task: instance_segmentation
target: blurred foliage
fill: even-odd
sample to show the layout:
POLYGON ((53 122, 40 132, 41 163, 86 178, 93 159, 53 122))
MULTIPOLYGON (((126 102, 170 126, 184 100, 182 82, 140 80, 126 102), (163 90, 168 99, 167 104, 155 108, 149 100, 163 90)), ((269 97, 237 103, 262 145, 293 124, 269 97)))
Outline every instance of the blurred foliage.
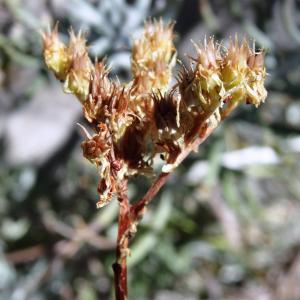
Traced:
MULTIPOLYGON (((40 0, 1 0, 0 5, 0 252, 0 299, 77 299, 82 300, 113 299, 111 265, 114 259, 117 207, 116 201, 101 210, 95 210, 97 177, 93 167, 83 160, 80 148, 81 137, 75 125, 76 121, 82 122, 77 105, 63 95, 42 64, 39 30, 59 20, 62 33, 66 34, 69 26, 86 31, 91 47, 91 54, 100 58, 106 55, 119 79, 129 78, 130 46, 132 36, 138 35, 146 18, 157 17, 176 20, 177 42, 180 60, 185 61, 184 53, 190 53, 190 39, 197 41, 212 33, 226 44, 230 35, 247 36, 266 50, 266 62, 269 75, 267 86, 269 94, 266 104, 257 111, 244 107, 218 129, 210 139, 179 168, 148 211, 131 248, 130 269, 130 299, 178 300, 183 299, 263 299, 298 300, 300 296, 300 201, 300 105, 300 54, 299 1, 219 0, 175 0, 135 0, 130 1, 116 0, 40 0)), ((139 179, 130 184, 130 194, 134 199, 142 195, 149 183, 139 179)))

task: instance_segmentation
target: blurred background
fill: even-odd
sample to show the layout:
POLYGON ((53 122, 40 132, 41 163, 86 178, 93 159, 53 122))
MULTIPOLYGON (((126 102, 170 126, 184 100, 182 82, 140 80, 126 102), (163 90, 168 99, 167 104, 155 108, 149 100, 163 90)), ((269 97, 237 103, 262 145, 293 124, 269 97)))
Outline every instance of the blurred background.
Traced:
MULTIPOLYGON (((75 122, 84 123, 80 106, 73 96, 63 94, 60 85, 46 69, 42 60, 39 30, 59 20, 62 38, 66 40, 69 27, 86 32, 92 57, 106 57, 113 68, 113 74, 124 80, 130 79, 130 51, 132 38, 140 34, 144 20, 150 17, 161 17, 165 20, 175 20, 176 42, 179 58, 186 64, 188 60, 185 54, 195 53, 190 40, 201 41, 204 37, 213 35, 226 44, 230 35, 246 36, 266 53, 268 99, 258 110, 247 106, 240 107, 207 141, 180 166, 149 208, 131 247, 132 254, 129 260, 129 284, 130 300, 193 300, 200 299, 253 300, 300 300, 300 101, 300 1, 292 0, 273 1, 249 0, 151 0, 0 0, 0 300, 42 300, 47 299, 114 300, 112 269, 116 232, 117 200, 100 210, 94 208, 98 198, 96 190, 98 178, 96 169, 82 157, 80 144, 83 139, 75 122)), ((130 184, 130 195, 134 200, 145 191, 150 182, 139 179, 130 184)))

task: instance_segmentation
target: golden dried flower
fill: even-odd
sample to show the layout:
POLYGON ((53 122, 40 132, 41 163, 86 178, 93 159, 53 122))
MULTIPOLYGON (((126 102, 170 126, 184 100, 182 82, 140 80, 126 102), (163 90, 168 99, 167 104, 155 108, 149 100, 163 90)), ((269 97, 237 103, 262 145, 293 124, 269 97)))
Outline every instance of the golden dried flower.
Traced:
POLYGON ((62 42, 60 40, 58 34, 58 25, 57 23, 53 31, 48 33, 42 33, 43 43, 43 49, 44 47, 43 53, 45 62, 47 66, 50 70, 54 72, 55 76, 60 80, 65 80, 69 68, 71 64, 71 60, 69 55, 67 46, 62 42))
POLYGON ((87 54, 87 49, 86 40, 81 31, 76 35, 73 30, 74 29, 70 29, 69 33, 70 37, 70 39, 68 47, 68 51, 71 58, 77 57, 78 56, 82 56, 86 54, 87 54))
POLYGON ((71 66, 69 70, 65 79, 64 88, 65 93, 71 93, 77 96, 78 99, 82 102, 86 101, 89 93, 90 79, 91 74, 94 67, 89 58, 87 53, 77 56, 73 57, 71 66))
POLYGON ((211 121, 215 120, 219 123, 225 102, 226 108, 230 109, 242 101, 253 104, 257 106, 265 100, 267 94, 264 85, 266 73, 263 62, 263 53, 259 52, 257 53, 251 49, 246 41, 239 43, 236 38, 230 42, 228 50, 222 48, 211 39, 207 42, 205 40, 203 45, 196 45, 197 56, 194 60, 194 67, 190 70, 183 69, 179 77, 178 87, 181 94, 182 100, 188 107, 188 111, 198 111, 199 117, 203 115, 211 121))
POLYGON ((220 78, 220 74, 222 63, 222 59, 219 46, 216 46, 214 40, 211 38, 207 44, 206 38, 203 46, 197 47, 198 56, 196 62, 197 62, 194 79, 193 88, 195 95, 199 102, 201 109, 206 113, 211 113, 215 111, 220 105, 220 99, 224 96, 225 92, 222 80, 220 78))
POLYGON ((237 101, 245 101, 248 103, 254 104, 256 107, 264 101, 267 95, 264 85, 264 83, 266 72, 263 61, 264 61, 263 54, 262 52, 255 52, 255 50, 250 48, 248 44, 245 40, 240 44, 236 36, 235 39, 230 41, 230 44, 227 53, 224 58, 224 61, 221 73, 221 77, 226 91, 225 97, 230 97, 232 102, 237 101))
POLYGON ((134 86, 136 87, 137 93, 148 93, 153 92, 156 90, 163 92, 167 90, 172 74, 172 69, 176 61, 176 53, 173 41, 173 24, 170 23, 165 27, 161 19, 160 21, 146 22, 145 27, 142 37, 134 42, 132 52, 132 58, 131 62, 132 66, 132 71, 134 78, 134 86))
POLYGON ((190 148, 197 139, 207 137, 207 130, 214 128, 241 102, 251 103, 257 106, 265 100, 267 94, 264 85, 265 73, 263 53, 250 49, 246 41, 238 42, 237 38, 231 40, 227 50, 212 39, 207 40, 201 45, 196 45, 197 54, 189 68, 183 67, 174 86, 168 90, 172 70, 176 57, 176 53, 173 43, 173 24, 163 25, 161 20, 146 23, 142 37, 134 42, 132 53, 132 64, 133 80, 126 84, 111 80, 104 61, 92 63, 89 57, 85 40, 81 33, 76 35, 70 30, 70 41, 68 47, 58 40, 57 25, 52 33, 43 35, 45 62, 58 78, 64 82, 64 91, 76 95, 82 104, 85 117, 94 130, 94 135, 87 134, 87 140, 82 143, 83 155, 97 166, 100 178, 98 188, 100 197, 96 207, 101 207, 110 202, 114 194, 122 193, 122 181, 136 174, 153 175, 154 158, 159 155, 165 163, 161 172, 170 173, 177 165, 179 156, 190 148))

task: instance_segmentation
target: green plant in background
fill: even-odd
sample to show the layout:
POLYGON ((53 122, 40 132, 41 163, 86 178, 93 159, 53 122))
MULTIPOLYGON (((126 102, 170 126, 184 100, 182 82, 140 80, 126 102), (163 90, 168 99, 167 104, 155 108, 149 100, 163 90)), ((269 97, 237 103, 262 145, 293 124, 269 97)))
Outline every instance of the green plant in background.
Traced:
POLYGON ((213 130, 241 103, 245 102, 257 106, 265 100, 267 93, 264 87, 265 71, 263 53, 250 48, 245 40, 240 44, 237 38, 231 40, 228 50, 211 39, 202 45, 196 45, 197 57, 193 58, 190 67, 182 67, 175 85, 169 88, 172 72, 176 59, 176 52, 173 43, 172 24, 163 25, 162 21, 146 22, 143 35, 134 42, 132 53, 132 66, 133 80, 125 84, 111 80, 104 61, 93 63, 88 55, 85 39, 79 33, 77 37, 71 30, 68 46, 59 40, 57 25, 52 32, 43 34, 45 62, 47 66, 64 85, 64 91, 76 95, 82 105, 85 118, 93 130, 92 135, 85 128, 86 140, 82 143, 83 155, 98 168, 100 178, 98 186, 99 197, 98 208, 108 204, 115 195, 119 202, 119 222, 116 255, 117 259, 114 265, 116 298, 120 300, 127 299, 127 256, 129 252, 129 241, 136 232, 138 223, 143 216, 146 207, 165 183, 168 177, 177 166, 210 135, 213 130), (127 190, 128 179, 137 175, 145 175, 155 179, 145 195, 135 203, 128 201, 127 190), (154 172, 154 168, 159 159, 162 165, 159 175, 154 172))
MULTIPOLYGON (((177 56, 187 65, 189 60, 185 53, 197 57, 190 40, 199 41, 205 36, 214 36, 228 46, 228 36, 247 36, 255 41, 258 48, 266 49, 265 62, 269 75, 266 79, 269 100, 257 110, 250 105, 241 105, 196 152, 191 154, 174 172, 141 221, 128 260, 130 298, 155 300, 238 299, 298 299, 300 293, 298 285, 300 211, 299 192, 299 47, 297 29, 299 6, 295 0, 271 1, 241 1, 121 0, 3 0, 0 5, 0 29, 3 39, 0 43, 0 62, 2 74, 0 99, 0 298, 16 300, 25 299, 113 299, 111 262, 113 261, 117 223, 118 201, 113 201, 102 209, 94 210, 97 194, 97 178, 94 166, 82 157, 80 145, 82 138, 75 123, 84 122, 80 108, 73 95, 66 95, 61 92, 59 83, 50 72, 46 72, 41 59, 39 28, 60 20, 60 38, 66 42, 69 26, 88 33, 89 54, 93 57, 107 56, 106 65, 112 65, 110 77, 118 76, 123 82, 129 79, 131 36, 137 37, 141 31, 142 19, 158 16, 166 20, 175 20, 177 56)), ((148 186, 147 178, 139 177, 129 181, 129 199, 140 199, 148 186)))

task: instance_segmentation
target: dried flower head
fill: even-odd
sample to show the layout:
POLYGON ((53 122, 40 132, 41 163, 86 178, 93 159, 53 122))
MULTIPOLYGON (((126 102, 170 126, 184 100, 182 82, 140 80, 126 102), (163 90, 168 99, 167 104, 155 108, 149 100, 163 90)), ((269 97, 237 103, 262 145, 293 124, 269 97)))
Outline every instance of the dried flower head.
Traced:
POLYGON ((68 52, 71 58, 77 57, 78 56, 82 56, 88 53, 87 49, 86 40, 84 36, 80 30, 77 35, 75 33, 73 29, 71 28, 69 32, 70 38, 69 44, 68 47, 68 52))
POLYGON ((126 258, 129 252, 129 240, 136 231, 136 227, 145 210, 146 206, 160 189, 173 169, 178 166, 187 155, 199 145, 238 104, 245 102, 257 106, 265 100, 267 93, 264 87, 265 73, 263 53, 250 48, 246 40, 241 43, 235 38, 226 49, 212 39, 196 46, 197 54, 188 68, 182 66, 175 85, 169 89, 169 85, 176 56, 176 52, 173 43, 173 24, 164 25, 161 20, 147 22, 142 36, 134 43, 132 53, 132 81, 126 84, 111 80, 104 61, 92 63, 88 55, 85 39, 80 33, 76 36, 71 30, 68 47, 59 40, 56 26, 52 33, 43 34, 45 62, 49 69, 54 72, 55 76, 64 83, 64 91, 76 95, 82 104, 84 115, 94 132, 90 134, 83 128, 87 138, 82 144, 83 155, 98 168, 99 175, 97 208, 101 208, 112 200, 113 196, 117 196, 119 201, 119 219, 116 259, 114 266, 116 299, 127 299, 127 273, 126 258), (154 162, 158 155, 164 163, 160 174, 143 197, 134 204, 130 203, 126 194, 128 178, 136 174, 153 176, 154 162))
POLYGON ((161 20, 158 21, 146 22, 144 32, 141 38, 136 40, 133 45, 132 54, 132 71, 134 78, 134 84, 136 87, 138 93, 147 93, 159 90, 163 92, 167 89, 172 75, 172 69, 176 62, 175 48, 173 42, 173 24, 169 23, 166 27, 161 20))
POLYGON ((224 63, 221 76, 226 90, 226 96, 232 97, 231 101, 245 101, 256 106, 256 107, 265 100, 267 93, 264 86, 264 82, 266 74, 264 63, 263 52, 255 52, 255 49, 251 49, 245 39, 242 43, 238 43, 238 39, 236 36, 235 39, 231 40, 228 50, 224 58, 224 63))
POLYGON ((93 68, 93 66, 87 54, 77 55, 72 58, 72 62, 67 75, 65 79, 64 86, 64 91, 67 93, 71 93, 75 95, 81 102, 85 102, 89 94, 90 79, 93 68))
POLYGON ((92 63, 88 55, 85 38, 79 33, 77 36, 70 30, 70 40, 68 47, 59 40, 56 26, 52 33, 43 34, 45 61, 49 69, 53 71, 57 78, 64 82, 64 90, 77 96, 83 107, 84 114, 94 131, 92 136, 87 133, 87 139, 82 143, 83 155, 98 167, 100 178, 98 188, 100 198, 97 207, 101 207, 110 201, 114 194, 122 193, 121 182, 135 174, 153 175, 153 164, 155 156, 160 156, 165 163, 162 172, 170 172, 177 164, 177 160, 186 149, 190 149, 194 141, 206 135, 206 131, 217 126, 239 103, 244 102, 257 106, 265 100, 267 93, 264 87, 265 72, 263 53, 250 48, 246 40, 240 43, 237 38, 231 40, 228 49, 215 42, 212 38, 202 44, 195 44, 197 56, 192 59, 189 67, 182 67, 175 85, 168 89, 176 56, 173 40, 173 24, 165 25, 161 20, 147 22, 142 36, 134 42, 132 53, 132 66, 133 80, 127 84, 122 84, 109 78, 109 72, 104 61, 92 63))
POLYGON ((69 68, 71 63, 70 57, 68 53, 68 49, 64 43, 60 41, 58 34, 58 25, 57 23, 52 32, 42 33, 44 51, 43 52, 45 62, 47 66, 55 75, 59 80, 65 80, 69 68))

